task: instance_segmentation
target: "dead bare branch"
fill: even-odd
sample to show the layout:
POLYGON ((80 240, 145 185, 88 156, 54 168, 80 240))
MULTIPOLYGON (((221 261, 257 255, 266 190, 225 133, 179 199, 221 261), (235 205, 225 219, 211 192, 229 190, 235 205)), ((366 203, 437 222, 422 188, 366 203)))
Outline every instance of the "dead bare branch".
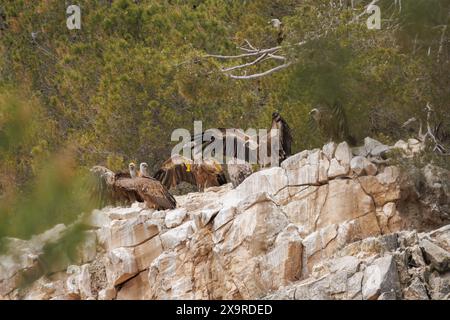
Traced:
MULTIPOLYGON (((288 58, 280 54, 274 54, 277 52, 287 48, 301 46, 311 41, 322 37, 328 35, 328 29, 324 32, 313 36, 306 40, 297 43, 273 47, 271 48, 259 49, 253 45, 245 38, 244 41, 246 46, 237 46, 238 49, 245 53, 234 55, 229 55, 209 54, 203 57, 208 58, 214 58, 222 60, 231 60, 244 59, 252 57, 258 57, 252 61, 225 68, 220 68, 220 71, 224 73, 227 76, 233 79, 252 79, 265 76, 277 71, 284 69, 292 65, 296 61, 288 61, 288 58), (227 73, 234 70, 241 69, 259 64, 270 59, 281 61, 283 63, 266 71, 248 75, 246 74, 242 75, 238 75, 227 73)), ((367 13, 367 8, 377 3, 380 0, 372 0, 371 3, 364 7, 365 11, 346 24, 348 25, 357 21, 363 15, 367 13)))
POLYGON ((233 70, 247 67, 253 65, 257 64, 259 62, 267 56, 267 54, 263 54, 256 59, 251 62, 240 65, 235 66, 227 68, 221 69, 222 72, 228 72, 233 70))
POLYGON ((236 79, 252 79, 265 76, 272 73, 285 68, 289 67, 292 63, 293 62, 289 62, 278 66, 261 73, 255 73, 257 74, 238 76, 239 75, 225 74, 231 78, 236 79))

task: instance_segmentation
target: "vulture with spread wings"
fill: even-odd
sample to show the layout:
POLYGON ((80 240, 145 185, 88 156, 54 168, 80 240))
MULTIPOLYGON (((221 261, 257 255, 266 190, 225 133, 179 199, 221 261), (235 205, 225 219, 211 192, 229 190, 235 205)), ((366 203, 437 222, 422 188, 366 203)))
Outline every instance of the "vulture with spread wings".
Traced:
POLYGON ((198 189, 202 191, 206 188, 226 184, 226 179, 222 167, 215 159, 204 159, 201 163, 197 164, 192 160, 180 155, 174 155, 165 161, 159 170, 155 173, 153 177, 158 180, 168 189, 175 187, 181 182, 185 182, 197 186, 198 189))
POLYGON ((356 141, 354 137, 350 135, 347 119, 344 108, 340 103, 336 102, 332 106, 326 105, 322 105, 315 108, 310 111, 309 127, 311 131, 319 131, 323 136, 326 139, 337 142, 346 141, 351 145, 355 145, 356 141))
MULTIPOLYGON (((270 160, 270 150, 272 135, 271 137, 270 132, 259 140, 257 136, 252 136, 245 133, 241 130, 220 128, 213 131, 207 131, 192 136, 188 146, 194 159, 196 153, 207 154, 211 154, 212 157, 203 160, 200 164, 180 155, 174 155, 163 163, 161 167, 153 177, 158 180, 169 189, 175 187, 182 182, 186 182, 196 186, 199 190, 203 190, 208 187, 217 186, 230 182, 236 187, 247 177, 253 173, 253 168, 249 163, 258 161, 263 165, 268 164, 270 160), (223 160, 227 160, 225 165, 221 165, 216 159, 212 158, 219 155, 215 154, 215 142, 220 142, 223 160), (260 154, 259 151, 263 141, 267 143, 267 159, 259 159, 260 154), (257 157, 254 159, 250 159, 250 153, 257 157), (209 148, 209 153, 205 151, 209 148)), ((272 113, 272 124, 271 129, 278 129, 279 147, 279 163, 291 155, 291 148, 292 138, 290 129, 286 121, 282 118, 278 112, 272 113)))
POLYGON ((96 178, 95 190, 92 192, 100 206, 111 205, 124 204, 128 205, 136 201, 145 203, 148 208, 152 208, 159 210, 172 209, 176 207, 176 201, 166 188, 157 180, 151 177, 144 175, 137 176, 134 164, 129 164, 130 173, 115 173, 103 166, 94 166, 90 170, 96 178))

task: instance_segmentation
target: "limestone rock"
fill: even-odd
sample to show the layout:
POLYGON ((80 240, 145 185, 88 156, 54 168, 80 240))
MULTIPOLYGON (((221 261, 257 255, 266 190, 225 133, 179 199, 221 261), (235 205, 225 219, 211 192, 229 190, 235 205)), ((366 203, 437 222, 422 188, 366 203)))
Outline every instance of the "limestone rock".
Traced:
POLYGON ((422 281, 420 281, 420 279, 416 277, 417 278, 414 278, 410 285, 404 290, 403 295, 406 300, 429 300, 429 299, 426 288, 422 281))
POLYGON ((168 212, 165 216, 165 225, 169 228, 173 228, 179 226, 183 221, 186 216, 187 212, 187 210, 183 208, 179 208, 179 209, 172 210, 168 212))
POLYGON ((400 287, 398 275, 396 265, 392 256, 387 256, 380 258, 376 259, 372 264, 365 269, 363 283, 362 291, 363 299, 368 300, 373 300, 378 298, 381 294, 393 292, 396 296, 400 287))
POLYGON ((386 167, 383 172, 380 173, 375 176, 364 176, 359 178, 359 182, 366 193, 371 195, 375 202, 376 206, 380 207, 389 202, 393 202, 401 199, 402 193, 401 195, 400 175, 399 168, 390 166, 392 167, 386 167))
POLYGON ((133 206, 129 208, 113 208, 109 213, 109 218, 113 220, 126 220, 128 219, 137 217, 142 210, 142 208, 141 208, 133 206))
POLYGON ((422 239, 420 242, 420 246, 424 253, 425 258, 427 262, 431 264, 431 267, 439 272, 445 272, 450 270, 450 253, 438 246, 432 242, 426 239, 422 239))
POLYGON ((163 249, 168 250, 174 248, 183 242, 187 240, 189 236, 193 233, 193 221, 188 221, 183 224, 164 233, 160 237, 163 249))
POLYGON ((322 149, 323 154, 330 160, 335 157, 335 153, 337 146, 335 142, 328 142, 330 143, 325 144, 322 149))
POLYGON ((228 207, 221 210, 220 210, 214 219, 213 224, 213 231, 217 230, 229 222, 233 220, 236 213, 236 207, 228 207))
POLYGON ((124 282, 132 277, 138 273, 138 268, 136 260, 134 254, 134 249, 126 248, 121 247, 111 250, 108 255, 110 263, 108 264, 106 269, 107 273, 108 281, 114 286, 118 285, 124 282))
POLYGON ((295 225, 288 225, 277 237, 274 248, 262 257, 260 262, 261 272, 261 276, 264 281, 269 284, 269 290, 278 289, 280 285, 285 285, 292 281, 298 280, 301 274, 302 266, 302 240, 295 225))
POLYGON ((85 222, 88 226, 95 228, 100 228, 109 224, 110 224, 111 220, 110 216, 109 215, 109 207, 108 207, 101 210, 93 210, 93 211, 87 218, 85 222))
POLYGON ((350 165, 351 170, 359 176, 364 175, 369 175, 373 176, 376 175, 377 171, 377 166, 368 160, 367 158, 359 156, 357 156, 352 158, 350 165))
POLYGON ((331 179, 342 176, 346 176, 349 172, 349 167, 348 167, 341 165, 337 159, 332 159, 329 166, 328 174, 328 178, 331 179))
POLYGON ((277 167, 272 168, 263 170, 255 173, 251 175, 246 179, 235 189, 236 191, 237 199, 243 200, 247 196, 255 193, 266 192, 270 195, 276 194, 280 190, 285 187, 288 183, 288 179, 283 168, 277 167))
POLYGON ((163 250, 161 241, 159 236, 157 236, 139 245, 134 248, 134 254, 136 261, 137 267, 140 272, 148 268, 155 258, 162 254, 163 250))
POLYGON ((327 182, 328 180, 328 174, 330 166, 330 162, 326 156, 322 153, 319 160, 319 164, 318 181, 319 184, 323 184, 327 182))
POLYGON ((117 292, 115 288, 113 287, 108 287, 110 288, 106 288, 99 291, 98 296, 98 300, 112 300, 116 298, 117 292))
POLYGON ((343 142, 339 144, 338 143, 335 153, 335 158, 339 163, 342 167, 347 168, 351 165, 350 164, 352 157, 352 152, 347 143, 348 142, 343 142))
POLYGON ((91 278, 89 270, 89 265, 85 264, 80 269, 80 273, 78 279, 78 286, 80 294, 81 299, 87 299, 92 297, 91 284, 91 278))
POLYGON ((143 271, 133 278, 125 283, 120 289, 117 293, 116 300, 141 300, 148 299, 147 295, 150 285, 148 281, 148 271, 143 271))
POLYGON ((450 291, 450 273, 447 273, 443 275, 438 274, 437 272, 434 272, 430 275, 429 282, 431 297, 432 299, 439 300, 437 299, 447 300, 449 299, 450 291))
POLYGON ((380 162, 377 166, 368 159, 383 160, 391 148, 367 138, 363 147, 351 151, 346 143, 329 143, 320 149, 306 150, 285 160, 281 166, 262 170, 251 175, 234 190, 230 184, 176 197, 178 207, 173 210, 150 211, 137 202, 129 208, 105 208, 80 217, 88 228, 85 239, 78 244, 78 255, 73 257, 66 252, 61 253, 62 261, 50 266, 43 248, 49 244, 57 244, 72 226, 60 225, 28 240, 4 238, 5 250, 0 257, 0 295, 6 299, 234 299, 399 299, 450 299, 449 251, 450 247, 450 221, 448 214, 450 172, 430 165, 409 172, 380 162), (25 289, 21 289, 24 279, 38 279, 25 289))
MULTIPOLYGON (((290 185, 314 185, 318 184, 319 180, 319 161, 321 157, 321 150, 314 150, 309 152, 307 158, 302 158, 298 162, 294 162, 294 158, 288 162, 283 162, 287 177, 287 183, 290 185)), ((300 157, 297 158, 300 159, 300 157)))
POLYGON ((158 222, 154 220, 149 220, 142 222, 135 218, 136 219, 124 220, 117 220, 112 223, 109 231, 110 233, 110 240, 106 242, 109 250, 121 247, 129 247, 134 246, 143 242, 159 234, 160 226, 158 222))
POLYGON ((409 149, 408 143, 402 140, 397 141, 394 145, 394 148, 399 149, 406 153, 410 150, 409 149))
POLYGON ((408 147, 412 154, 416 154, 419 153, 424 150, 425 146, 425 145, 416 139, 408 139, 408 147))

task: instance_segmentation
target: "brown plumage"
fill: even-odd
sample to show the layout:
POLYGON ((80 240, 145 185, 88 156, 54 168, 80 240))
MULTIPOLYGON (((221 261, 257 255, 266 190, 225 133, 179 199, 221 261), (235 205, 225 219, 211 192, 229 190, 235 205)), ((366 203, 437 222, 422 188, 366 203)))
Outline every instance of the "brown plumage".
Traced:
POLYGON ((271 129, 279 129, 280 148, 279 161, 281 162, 291 155, 291 149, 292 139, 291 130, 289 126, 285 120, 281 116, 277 111, 272 114, 272 124, 271 129))
POLYGON ((226 175, 228 181, 232 182, 233 187, 237 187, 239 185, 249 176, 253 173, 252 166, 247 162, 240 163, 234 158, 235 159, 230 159, 224 167, 225 171, 225 177, 226 175))
MULTIPOLYGON (((270 164, 271 156, 271 135, 270 131, 265 137, 259 137, 250 135, 241 130, 220 128, 210 132, 206 131, 192 136, 188 146, 191 150, 191 157, 195 158, 194 152, 207 153, 207 148, 211 148, 211 156, 223 156, 224 161, 228 158, 227 164, 223 165, 212 159, 207 159, 198 165, 191 160, 180 155, 175 155, 165 161, 159 170, 153 177, 159 180, 163 185, 169 189, 175 187, 182 182, 186 182, 196 186, 199 190, 203 190, 208 187, 224 185, 224 184, 231 181, 234 187, 238 186, 247 177, 252 174, 253 170, 249 162, 258 161, 263 166, 270 164), (217 155, 212 152, 217 138, 223 146, 222 155, 217 155), (267 143, 267 156, 263 159, 260 158, 260 148, 263 143, 267 143), (244 155, 238 154, 238 150, 244 150, 244 155), (237 157, 244 162, 237 161, 237 157), (250 158, 250 154, 256 158, 250 158)), ((270 129, 279 129, 278 138, 280 138, 278 159, 279 163, 291 155, 291 148, 292 138, 290 129, 286 121, 282 118, 278 112, 272 113, 272 124, 270 129)))
POLYGON ((182 182, 186 182, 196 186, 199 190, 203 191, 206 188, 215 186, 219 186, 226 183, 226 181, 222 167, 218 162, 213 159, 204 159, 201 163, 197 164, 193 161, 180 155, 174 155, 165 161, 161 167, 155 174, 153 177, 161 182, 168 189, 175 187, 182 182))
POLYGON ((203 152, 206 148, 211 146, 215 139, 222 139, 223 151, 223 156, 229 158, 238 158, 237 149, 238 151, 238 146, 243 147, 245 151, 244 159, 239 158, 249 163, 257 159, 250 159, 249 155, 251 151, 256 151, 256 154, 260 163, 267 164, 268 159, 259 159, 260 154, 259 149, 262 144, 266 144, 267 148, 267 156, 270 157, 271 145, 271 136, 270 129, 278 129, 279 131, 278 135, 280 151, 279 152, 279 164, 281 162, 291 155, 292 136, 290 127, 277 111, 272 114, 272 123, 266 136, 260 137, 251 136, 240 130, 231 128, 229 129, 221 128, 217 129, 216 134, 209 139, 205 137, 206 132, 192 136, 190 146, 194 151, 194 146, 201 144, 201 152, 203 152), (231 141, 231 140, 235 143, 231 146, 227 145, 227 141, 231 141))
POLYGON ((159 210, 172 209, 176 207, 176 201, 164 186, 157 180, 147 176, 144 176, 132 178, 134 172, 126 173, 114 173, 110 170, 101 166, 95 166, 90 170, 98 179, 97 187, 94 193, 99 199, 102 206, 109 204, 115 205, 118 204, 130 204, 136 201, 145 203, 148 208, 153 208, 159 210))
POLYGON ((309 124, 310 130, 313 131, 319 130, 323 137, 329 141, 333 141, 337 142, 342 141, 347 141, 351 145, 355 145, 357 140, 350 134, 346 114, 343 107, 340 103, 336 102, 332 105, 326 104, 320 105, 316 108, 312 109, 309 114, 310 115, 309 124))

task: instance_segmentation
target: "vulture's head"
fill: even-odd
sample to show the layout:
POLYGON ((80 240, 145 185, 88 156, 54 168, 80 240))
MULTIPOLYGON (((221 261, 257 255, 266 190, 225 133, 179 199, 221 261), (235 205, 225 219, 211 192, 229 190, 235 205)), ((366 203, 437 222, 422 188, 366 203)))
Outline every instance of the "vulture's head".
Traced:
POLYGON ((140 163, 140 175, 143 176, 149 176, 148 171, 148 164, 144 162, 140 163))
POLYGON ((136 165, 132 162, 131 162, 128 167, 129 168, 130 176, 133 178, 137 177, 136 176, 136 165))
POLYGON ((309 112, 309 116, 310 116, 317 122, 319 122, 321 117, 321 114, 319 109, 315 108, 313 109, 309 112))
POLYGON ((272 120, 277 121, 279 121, 281 118, 280 114, 278 113, 280 112, 273 112, 272 115, 272 120))
POLYGON ((279 19, 273 18, 275 19, 271 19, 269 23, 270 24, 275 28, 277 28, 277 29, 281 27, 282 23, 279 19))

